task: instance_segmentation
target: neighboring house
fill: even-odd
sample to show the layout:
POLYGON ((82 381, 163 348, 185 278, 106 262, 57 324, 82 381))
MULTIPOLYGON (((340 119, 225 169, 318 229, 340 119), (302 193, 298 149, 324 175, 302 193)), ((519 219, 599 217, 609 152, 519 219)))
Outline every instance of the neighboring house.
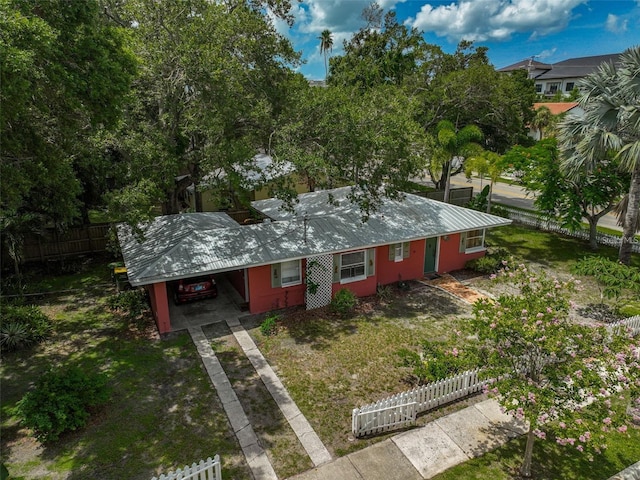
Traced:
POLYGON ((601 64, 606 62, 617 63, 620 54, 613 54, 574 58, 569 59, 552 64, 546 64, 534 61, 533 59, 525 60, 500 69, 497 71, 506 72, 523 69, 528 71, 529 77, 535 80, 536 93, 547 96, 553 96, 559 93, 565 96, 570 95, 573 90, 578 87, 578 82, 588 75, 596 71, 601 64))
MULTIPOLYGON (((544 102, 540 103, 534 103, 533 107, 535 111, 542 107, 546 107, 554 117, 567 114, 575 115, 581 117, 584 113, 584 111, 577 102, 544 102)), ((542 132, 540 128, 537 128, 530 124, 529 129, 528 136, 537 141, 542 139, 542 132)))
POLYGON ((306 305, 308 309, 328 305, 335 293, 344 286, 359 296, 375 295, 377 286, 421 278, 426 273, 445 273, 463 268, 467 261, 484 255, 485 229, 510 224, 511 220, 409 194, 400 201, 386 199, 376 213, 363 223, 361 210, 348 199, 350 186, 337 189, 301 194, 292 211, 282 210, 282 201, 271 199, 253 202, 252 206, 270 218, 262 224, 238 225, 222 212, 185 214, 157 217, 145 232, 145 238, 140 244, 124 225, 119 228, 118 236, 131 285, 147 287, 160 334, 172 330, 168 301, 171 296, 170 282, 203 274, 224 274, 244 299, 251 313, 260 313, 295 305, 306 305))
MULTIPOLYGON (((287 161, 283 162, 274 162, 271 156, 261 153, 254 156, 249 164, 236 169, 242 191, 238 192, 230 183, 225 172, 220 169, 204 177, 199 187, 202 195, 202 211, 207 212, 217 211, 223 208, 237 208, 241 205, 234 204, 270 198, 269 192, 272 182, 283 177, 289 177, 297 193, 303 193, 308 191, 308 185, 296 174, 294 165, 287 161), (224 199, 221 203, 221 193, 224 199)), ((195 211, 195 185, 191 184, 187 189, 188 195, 186 202, 190 211, 195 211)))

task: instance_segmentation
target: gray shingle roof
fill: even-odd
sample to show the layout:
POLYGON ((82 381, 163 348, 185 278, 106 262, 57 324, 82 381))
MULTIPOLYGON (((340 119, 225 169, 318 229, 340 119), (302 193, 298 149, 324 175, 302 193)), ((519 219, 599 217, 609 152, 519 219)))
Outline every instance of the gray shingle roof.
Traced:
POLYGON ((408 194, 402 201, 386 200, 376 214, 363 224, 359 209, 346 199, 349 187, 334 190, 301 194, 294 214, 279 211, 282 202, 273 199, 254 202, 253 206, 278 221, 252 225, 230 225, 227 220, 222 221, 218 213, 181 214, 184 219, 169 219, 158 217, 147 230, 144 241, 139 244, 126 227, 121 227, 118 234, 130 281, 134 286, 194 276, 200 274, 226 271, 307 257, 311 255, 324 254, 388 244, 509 224, 510 220, 408 194), (338 206, 330 205, 328 201, 330 192, 338 206))
POLYGON ((537 79, 548 79, 563 78, 584 77, 596 71, 599 66, 603 63, 617 63, 620 54, 611 54, 607 55, 602 55, 586 57, 574 58, 552 64, 552 69, 538 76, 537 79))

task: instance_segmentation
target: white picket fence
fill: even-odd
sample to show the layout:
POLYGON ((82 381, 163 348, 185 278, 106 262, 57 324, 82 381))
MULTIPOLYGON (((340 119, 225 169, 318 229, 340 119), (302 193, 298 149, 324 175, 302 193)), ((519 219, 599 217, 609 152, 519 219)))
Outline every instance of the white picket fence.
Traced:
POLYGON ((219 455, 215 455, 213 459, 210 457, 206 460, 201 460, 198 464, 194 463, 190 466, 186 466, 182 469, 167 474, 163 474, 158 477, 153 477, 152 480, 222 480, 221 469, 221 464, 219 455))
MULTIPOLYGON (((571 230, 561 226, 559 223, 548 219, 534 212, 523 211, 502 206, 508 213, 508 217, 515 222, 534 227, 541 230, 549 231, 586 240, 589 240, 589 230, 583 229, 571 230)), ((615 247, 620 247, 621 237, 598 232, 596 236, 598 244, 615 247)), ((640 242, 635 239, 631 246, 633 253, 640 253, 640 242)))
POLYGON ((607 326, 610 329, 614 329, 618 327, 623 327, 630 328, 632 333, 634 336, 640 333, 640 314, 635 316, 612 323, 607 326))
POLYGON ((480 391, 485 382, 478 379, 478 370, 469 371, 419 387, 409 391, 400 393, 379 401, 353 410, 352 415, 352 433, 357 437, 386 431, 411 425, 415 422, 417 414, 480 391))

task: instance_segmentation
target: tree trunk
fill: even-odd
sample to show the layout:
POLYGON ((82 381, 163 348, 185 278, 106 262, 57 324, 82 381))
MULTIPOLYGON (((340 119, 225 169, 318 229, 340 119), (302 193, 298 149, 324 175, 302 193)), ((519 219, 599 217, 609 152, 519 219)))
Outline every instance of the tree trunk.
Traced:
POLYGON ((489 186, 489 194, 487 200, 487 208, 486 213, 490 213, 491 212, 492 200, 492 193, 494 182, 492 179, 489 186))
POLYGON ((531 471, 532 455, 535 437, 534 432, 530 429, 527 435, 527 440, 523 462, 520 470, 520 474, 524 477, 531 477, 531 471))
POLYGON ((595 251, 599 248, 597 240, 597 226, 599 217, 595 216, 589 216, 587 217, 589 224, 589 238, 590 248, 595 251))
POLYGON ((631 183, 629 191, 627 211, 625 217, 623 228, 623 235, 619 251, 619 261, 623 264, 630 266, 632 249, 631 249, 635 234, 638 216, 640 208, 640 159, 638 159, 636 167, 632 173, 631 183))
POLYGON ((449 203, 450 180, 450 178, 451 162, 447 162, 443 168, 444 184, 444 195, 443 202, 445 203, 449 203))

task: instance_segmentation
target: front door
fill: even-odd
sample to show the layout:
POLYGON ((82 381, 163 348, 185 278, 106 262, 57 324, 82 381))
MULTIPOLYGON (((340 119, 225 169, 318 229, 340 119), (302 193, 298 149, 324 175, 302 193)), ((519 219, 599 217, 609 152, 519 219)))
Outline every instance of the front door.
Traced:
POLYGON ((435 272, 436 268, 437 243, 438 237, 426 238, 424 269, 424 273, 430 273, 435 272))

